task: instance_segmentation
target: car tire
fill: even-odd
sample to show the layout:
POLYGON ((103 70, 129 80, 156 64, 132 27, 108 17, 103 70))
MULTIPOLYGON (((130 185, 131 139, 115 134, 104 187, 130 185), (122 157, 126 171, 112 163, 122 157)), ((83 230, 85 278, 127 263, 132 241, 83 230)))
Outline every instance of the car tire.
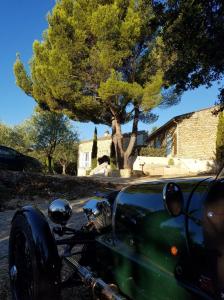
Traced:
POLYGON ((13 220, 11 228, 10 236, 9 241, 9 272, 12 297, 13 300, 51 300, 49 299, 59 300, 61 299, 60 294, 60 287, 56 286, 54 281, 48 276, 45 275, 50 273, 45 269, 38 266, 38 259, 36 255, 34 239, 29 225, 25 217, 21 215, 17 215, 13 220))

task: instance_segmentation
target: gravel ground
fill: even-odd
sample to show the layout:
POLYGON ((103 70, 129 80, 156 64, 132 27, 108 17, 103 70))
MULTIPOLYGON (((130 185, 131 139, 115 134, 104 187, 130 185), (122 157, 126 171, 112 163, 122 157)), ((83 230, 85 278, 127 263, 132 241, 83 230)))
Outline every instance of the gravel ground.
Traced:
MULTIPOLYGON (((8 273, 8 257, 7 259, 8 251, 8 239, 10 228, 10 223, 13 216, 16 210, 8 210, 0 213, 0 300, 9 300, 10 298, 9 286, 8 273)), ((73 208, 73 215, 68 225, 72 225, 72 227, 78 228, 85 222, 85 217, 82 212, 82 208, 83 204, 87 201, 87 198, 71 201, 73 208)), ((67 289, 63 292, 63 299, 70 300, 87 299, 91 299, 91 296, 89 292, 86 288, 81 286, 82 287, 78 287, 67 289)), ((46 214, 46 210, 48 205, 48 200, 43 205, 43 202, 36 205, 46 214)), ((53 223, 49 222, 51 225, 53 223)))

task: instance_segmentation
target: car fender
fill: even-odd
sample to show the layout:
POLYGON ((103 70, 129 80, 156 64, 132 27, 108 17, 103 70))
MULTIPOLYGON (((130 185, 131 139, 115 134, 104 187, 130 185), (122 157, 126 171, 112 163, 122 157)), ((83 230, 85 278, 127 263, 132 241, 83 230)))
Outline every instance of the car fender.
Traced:
POLYGON ((31 231, 34 243, 36 257, 37 263, 39 267, 42 271, 50 276, 54 276, 55 280, 59 280, 58 275, 59 277, 61 265, 61 260, 58 254, 58 252, 54 237, 52 233, 49 225, 45 217, 42 212, 38 209, 32 206, 25 206, 17 211, 13 217, 12 222, 18 215, 22 215, 26 219, 31 231))

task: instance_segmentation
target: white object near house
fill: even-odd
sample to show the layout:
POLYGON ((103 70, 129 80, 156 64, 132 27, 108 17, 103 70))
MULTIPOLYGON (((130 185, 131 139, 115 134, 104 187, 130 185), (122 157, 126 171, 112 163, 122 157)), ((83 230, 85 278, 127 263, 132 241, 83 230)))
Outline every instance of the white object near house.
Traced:
POLYGON ((206 160, 182 158, 172 158, 173 162, 173 165, 170 165, 170 157, 156 157, 138 156, 134 162, 133 167, 133 171, 142 171, 142 164, 143 166, 143 173, 153 176, 165 176, 188 175, 212 172, 211 171, 216 167, 214 161, 215 160, 206 160))

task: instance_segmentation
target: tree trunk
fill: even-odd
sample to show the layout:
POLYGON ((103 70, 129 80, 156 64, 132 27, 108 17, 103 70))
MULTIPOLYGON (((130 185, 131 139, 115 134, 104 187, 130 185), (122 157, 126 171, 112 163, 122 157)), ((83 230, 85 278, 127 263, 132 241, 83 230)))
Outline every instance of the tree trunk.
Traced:
POLYGON ((128 146, 126 150, 124 150, 123 140, 123 136, 121 130, 121 125, 119 121, 116 117, 113 118, 112 123, 112 139, 114 143, 117 160, 118 167, 119 169, 128 168, 132 168, 132 164, 130 164, 130 156, 132 155, 135 144, 136 144, 138 131, 139 111, 138 107, 135 107, 134 112, 134 117, 131 136, 130 139, 128 146))
POLYGON ((51 173, 52 173, 52 156, 50 155, 47 156, 48 166, 48 172, 51 173))
POLYGON ((117 167, 119 169, 123 168, 124 151, 123 150, 123 136, 121 132, 121 125, 119 121, 115 118, 112 121, 112 139, 114 143, 116 155, 117 167))
POLYGON ((139 112, 139 108, 137 107, 135 107, 134 112, 134 116, 132 128, 132 131, 129 143, 127 148, 125 152, 124 153, 124 168, 131 168, 132 170, 132 164, 129 160, 130 157, 133 153, 134 148, 137 141, 138 130, 139 112))
POLYGON ((62 166, 62 174, 65 175, 66 175, 66 165, 64 163, 62 166))
POLYGON ((135 107, 134 112, 134 118, 132 127, 132 131, 130 139, 128 146, 126 150, 124 150, 123 140, 123 136, 121 130, 121 124, 118 119, 115 116, 112 121, 112 139, 114 143, 117 161, 117 167, 120 169, 130 169, 132 168, 132 164, 130 162, 130 156, 132 155, 133 151, 135 145, 137 140, 138 130, 139 111, 138 107, 135 107))
POLYGON ((130 165, 129 162, 129 157, 126 155, 124 155, 124 160, 123 167, 124 169, 128 169, 132 167, 130 165))

